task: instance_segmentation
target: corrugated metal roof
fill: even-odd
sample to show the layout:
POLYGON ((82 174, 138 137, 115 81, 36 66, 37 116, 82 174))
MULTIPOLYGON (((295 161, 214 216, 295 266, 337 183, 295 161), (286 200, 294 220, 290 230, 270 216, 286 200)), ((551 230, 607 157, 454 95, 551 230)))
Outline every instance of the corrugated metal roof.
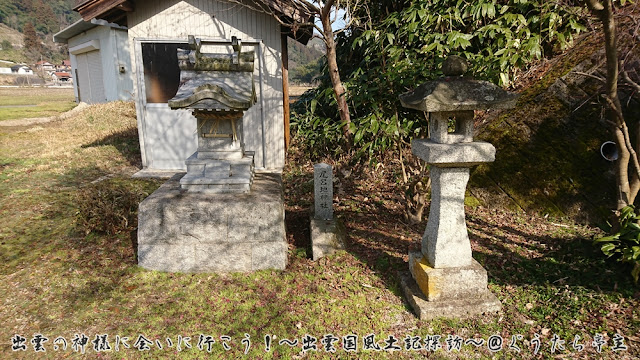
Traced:
POLYGON ((126 30, 128 27, 117 25, 119 24, 110 23, 105 20, 97 19, 92 19, 89 21, 79 20, 66 28, 53 35, 53 40, 58 43, 67 43, 69 39, 75 36, 91 29, 97 26, 108 26, 113 28, 126 30))

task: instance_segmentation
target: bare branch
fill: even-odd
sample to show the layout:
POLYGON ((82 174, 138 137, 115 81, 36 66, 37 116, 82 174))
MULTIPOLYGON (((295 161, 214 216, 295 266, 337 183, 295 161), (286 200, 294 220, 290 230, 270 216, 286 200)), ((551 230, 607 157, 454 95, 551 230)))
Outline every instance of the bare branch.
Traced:
POLYGON ((297 3, 303 6, 309 13, 310 14, 318 14, 318 16, 321 12, 321 8, 316 4, 306 0, 294 0, 293 2, 297 3))
POLYGON ((275 19, 280 25, 291 29, 294 33, 299 29, 303 27, 312 27, 319 31, 322 30, 315 24, 314 20, 317 13, 313 12, 319 8, 313 6, 313 4, 305 0, 296 0, 291 2, 304 7, 305 15, 310 16, 310 21, 305 22, 303 21, 294 21, 294 23, 285 22, 271 7, 259 1, 253 2, 249 2, 241 0, 223 0, 229 3, 237 5, 246 8, 250 10, 268 15, 275 19))
POLYGON ((324 6, 321 10, 319 14, 321 18, 329 18, 331 10, 335 2, 335 0, 329 0, 325 2, 324 6))
POLYGON ((606 79, 605 79, 601 77, 586 73, 582 72, 574 71, 573 73, 580 75, 586 76, 597 80, 601 82, 606 83, 606 79))
POLYGON ((622 128, 622 126, 625 122, 624 117, 621 110, 609 96, 605 95, 603 95, 603 97, 606 101, 609 106, 609 108, 613 111, 616 116, 617 121, 616 124, 617 127, 622 128))
POLYGON ((625 83, 626 83, 634 89, 636 93, 640 93, 640 84, 637 83, 630 78, 627 72, 623 70, 621 73, 622 78, 625 83))

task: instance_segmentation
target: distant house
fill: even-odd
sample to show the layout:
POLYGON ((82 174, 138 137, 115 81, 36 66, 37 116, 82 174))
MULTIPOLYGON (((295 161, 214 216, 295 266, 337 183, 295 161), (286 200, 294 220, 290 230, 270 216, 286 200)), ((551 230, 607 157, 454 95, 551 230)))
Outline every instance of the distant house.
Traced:
POLYGON ((11 72, 12 74, 25 75, 33 75, 33 70, 29 67, 25 65, 21 64, 17 65, 15 65, 11 67, 11 72))
POLYGON ((54 72, 52 76, 53 80, 56 82, 69 82, 72 80, 71 75, 69 72, 54 72))
POLYGON ((54 41, 68 45, 70 54, 70 62, 76 100, 92 104, 120 100, 131 100, 133 91, 133 77, 131 69, 131 60, 126 27, 100 20, 93 19, 89 21, 80 20, 54 35, 54 41))
POLYGON ((312 34, 311 29, 300 25, 310 21, 308 13, 294 5, 292 1, 258 0, 241 0, 236 3, 224 0, 138 0, 134 1, 85 0, 74 8, 85 20, 98 18, 128 26, 131 56, 135 78, 136 108, 143 166, 147 170, 177 170, 185 168, 185 160, 196 150, 196 121, 190 111, 169 109, 168 102, 176 93, 180 80, 180 70, 178 66, 177 49, 186 46, 189 35, 193 35, 208 44, 207 52, 226 53, 232 52, 231 41, 233 36, 242 40, 243 51, 254 51, 256 55, 254 74, 257 103, 245 112, 243 120, 245 151, 254 152, 255 169, 273 171, 283 170, 285 156, 285 140, 288 135, 289 125, 287 83, 286 78, 287 36, 306 43, 312 34), (282 25, 273 15, 278 16, 281 21, 288 22, 298 31, 292 32, 290 27, 282 25), (246 3, 249 7, 238 4, 246 3))
POLYGON ((11 74, 12 72, 11 67, 16 64, 14 63, 9 61, 1 60, 0 61, 0 74, 11 74))
POLYGON ((54 72, 56 69, 55 65, 52 64, 46 61, 40 60, 42 61, 38 61, 35 65, 36 69, 41 71, 49 73, 50 72, 54 72))
POLYGON ((60 72, 70 72, 72 71, 71 62, 70 60, 63 60, 60 64, 56 66, 56 70, 60 72))

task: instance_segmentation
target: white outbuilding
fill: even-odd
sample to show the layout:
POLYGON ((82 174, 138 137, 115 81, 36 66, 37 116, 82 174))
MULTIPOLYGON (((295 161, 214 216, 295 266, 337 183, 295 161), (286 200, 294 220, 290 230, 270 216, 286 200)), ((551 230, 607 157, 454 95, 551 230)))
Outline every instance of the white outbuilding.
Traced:
POLYGON ((133 75, 131 69, 131 59, 126 27, 103 20, 92 19, 88 21, 80 20, 55 34, 53 38, 55 42, 68 44, 71 64, 74 90, 77 102, 85 102, 91 104, 120 100, 133 100, 133 75))

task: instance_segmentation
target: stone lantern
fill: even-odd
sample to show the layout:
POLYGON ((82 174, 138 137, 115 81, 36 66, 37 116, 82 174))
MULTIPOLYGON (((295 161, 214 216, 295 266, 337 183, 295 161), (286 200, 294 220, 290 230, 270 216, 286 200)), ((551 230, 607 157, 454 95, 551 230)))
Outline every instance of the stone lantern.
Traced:
POLYGON ((440 317, 459 318, 500 310, 500 302, 487 288, 487 272, 472 256, 471 246, 466 227, 464 206, 465 192, 471 166, 495 161, 495 149, 492 143, 473 141, 474 110, 506 109, 515 107, 517 95, 508 93, 490 82, 470 79, 462 76, 468 68, 466 61, 458 56, 450 56, 443 64, 444 78, 422 84, 414 90, 400 96, 401 104, 406 107, 427 112, 429 116, 429 139, 417 139, 412 141, 412 153, 430 165, 431 187, 431 205, 426 229, 423 236, 421 252, 409 253, 409 265, 412 279, 407 276, 402 281, 407 297, 421 319, 440 317))

